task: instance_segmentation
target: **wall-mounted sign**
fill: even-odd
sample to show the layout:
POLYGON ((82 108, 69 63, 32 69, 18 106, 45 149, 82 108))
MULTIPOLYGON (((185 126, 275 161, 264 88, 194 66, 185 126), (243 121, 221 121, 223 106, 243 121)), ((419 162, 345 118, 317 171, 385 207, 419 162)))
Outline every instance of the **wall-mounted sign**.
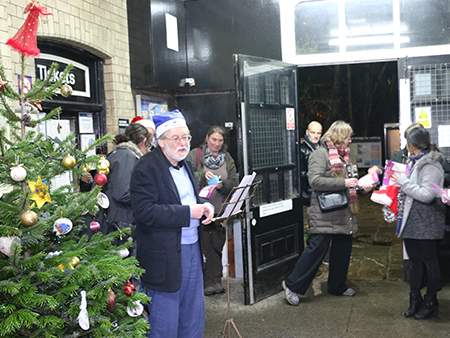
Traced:
POLYGON ((24 76, 23 81, 23 91, 22 88, 22 83, 21 76, 22 75, 18 74, 18 82, 19 94, 22 94, 22 91, 24 94, 28 93, 32 86, 32 80, 31 76, 24 76))
MULTIPOLYGON (((91 92, 89 79, 89 67, 73 60, 59 56, 50 54, 41 53, 39 58, 35 59, 35 64, 36 78, 43 80, 45 79, 53 62, 57 62, 59 64, 59 68, 54 76, 54 80, 58 80, 67 65, 72 64, 74 67, 72 71, 66 76, 65 82, 73 88, 72 96, 91 97, 91 92)), ((59 91, 57 91, 58 95, 59 91)))
POLYGON ((293 108, 286 108, 286 130, 295 130, 295 109, 293 108))
POLYGON ((127 119, 120 119, 118 120, 119 134, 123 134, 124 133, 126 128, 127 128, 129 124, 129 120, 127 119))
POLYGON ((82 133, 90 134, 94 133, 93 126, 93 114, 91 113, 79 113, 79 132, 82 133))
POLYGON ((350 159, 352 164, 356 164, 358 168, 369 168, 374 165, 381 166, 382 164, 382 152, 381 137, 353 137, 352 142, 349 146, 351 150, 350 153, 350 159))
POLYGON ((432 124, 431 119, 431 107, 416 107, 415 110, 416 122, 421 124, 426 128, 431 128, 432 124))

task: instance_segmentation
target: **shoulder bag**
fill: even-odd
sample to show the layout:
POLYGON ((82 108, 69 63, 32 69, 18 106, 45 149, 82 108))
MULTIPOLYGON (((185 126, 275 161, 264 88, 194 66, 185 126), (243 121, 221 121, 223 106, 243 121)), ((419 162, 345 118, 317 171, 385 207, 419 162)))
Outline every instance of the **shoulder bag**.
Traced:
POLYGON ((349 198, 346 190, 341 190, 339 191, 316 191, 317 198, 318 200, 319 206, 322 212, 328 212, 346 208, 349 204, 349 198))

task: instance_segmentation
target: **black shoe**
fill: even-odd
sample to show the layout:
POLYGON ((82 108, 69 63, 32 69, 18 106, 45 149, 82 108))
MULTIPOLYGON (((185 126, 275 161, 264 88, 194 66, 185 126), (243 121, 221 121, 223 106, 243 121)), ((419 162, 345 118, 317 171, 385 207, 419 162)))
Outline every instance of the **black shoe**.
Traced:
POLYGON ((436 298, 436 296, 425 296, 423 301, 418 311, 414 316, 414 318, 419 320, 423 319, 427 319, 431 317, 436 317, 438 313, 439 304, 436 298))
POLYGON ((215 291, 214 286, 211 286, 204 288, 204 295, 207 296, 211 296, 215 294, 215 291))
POLYGON ((225 293, 225 288, 221 286, 223 285, 220 284, 215 284, 214 287, 214 293, 217 294, 225 293))
POLYGON ((409 318, 414 317, 414 316, 418 311, 423 299, 420 293, 421 292, 411 292, 410 295, 410 305, 408 309, 404 314, 405 317, 409 318))

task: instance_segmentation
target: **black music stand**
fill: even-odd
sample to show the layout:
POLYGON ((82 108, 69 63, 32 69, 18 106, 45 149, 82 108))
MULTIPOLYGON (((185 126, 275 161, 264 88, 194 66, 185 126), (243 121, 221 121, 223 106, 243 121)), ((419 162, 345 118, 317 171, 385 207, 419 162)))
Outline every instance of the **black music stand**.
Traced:
POLYGON ((231 324, 240 338, 242 338, 231 316, 230 299, 230 283, 229 268, 228 245, 228 227, 227 223, 230 218, 242 212, 242 206, 244 201, 249 200, 254 196, 256 188, 262 181, 253 182, 254 174, 244 177, 239 186, 233 188, 222 205, 218 214, 222 214, 223 215, 212 219, 212 221, 218 221, 223 220, 222 226, 226 228, 226 242, 227 264, 226 263, 227 271, 226 277, 227 279, 227 314, 228 318, 226 321, 223 334, 223 338, 227 336, 231 338, 231 324), (242 184, 246 178, 253 183, 242 184), (251 189, 251 193, 249 194, 250 189, 251 189))

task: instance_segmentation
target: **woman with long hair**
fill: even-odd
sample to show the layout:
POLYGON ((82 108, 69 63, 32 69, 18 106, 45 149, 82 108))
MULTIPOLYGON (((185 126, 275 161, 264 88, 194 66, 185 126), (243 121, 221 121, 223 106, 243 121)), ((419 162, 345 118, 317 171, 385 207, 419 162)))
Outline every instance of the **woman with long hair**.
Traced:
MULTIPOLYGON (((350 125, 343 121, 335 121, 321 138, 321 146, 310 155, 308 169, 309 183, 312 189, 311 204, 307 209, 310 229, 309 243, 301 255, 293 271, 283 283, 288 303, 295 306, 299 304, 298 294, 304 295, 314 278, 329 247, 330 247, 328 286, 328 293, 336 295, 353 296, 356 292, 346 285, 346 281, 352 247, 352 235, 358 231, 355 214, 359 209, 357 191, 358 179, 350 175, 352 167, 349 156, 350 150, 348 146, 351 142, 353 131, 350 125), (317 197, 320 192, 331 192, 333 191, 340 192, 346 194, 350 201, 348 206, 333 211, 322 211, 317 197)), ((372 189, 372 185, 363 185, 363 189, 368 192, 372 189)))
POLYGON ((444 172, 442 166, 444 162, 444 157, 431 142, 429 132, 423 128, 415 128, 407 134, 407 148, 409 153, 410 165, 409 175, 395 175, 393 179, 400 187, 398 202, 397 231, 398 236, 403 239, 409 259, 410 275, 410 306, 404 314, 405 317, 413 317, 417 319, 426 319, 437 315, 439 305, 437 299, 437 292, 440 286, 440 268, 437 253, 440 240, 444 237, 445 229, 445 208, 432 187, 433 183, 442 188, 444 179, 444 172), (422 300, 421 290, 424 274, 426 274, 427 290, 422 300))
MULTIPOLYGON (((217 183, 211 195, 208 199, 210 203, 214 205, 216 214, 220 211, 221 206, 232 189, 238 185, 238 178, 236 174, 236 168, 234 160, 226 150, 226 129, 220 126, 212 126, 208 131, 204 143, 198 148, 193 149, 189 154, 190 159, 201 188, 208 186, 208 181, 215 176, 220 177, 220 183, 217 183)), ((203 227, 203 252, 205 257, 204 280, 204 293, 206 296, 226 292, 221 283, 222 271, 222 252, 225 242, 225 229, 222 225, 222 223, 217 221, 203 227)))
MULTIPOLYGON (((110 202, 109 208, 105 212, 107 216, 108 223, 119 222, 130 225, 134 223, 134 219, 131 205, 130 188, 130 181, 132 172, 136 163, 140 157, 147 153, 152 144, 153 139, 152 135, 146 127, 137 123, 132 123, 126 128, 124 133, 116 135, 114 141, 117 148, 106 157, 110 163, 110 172, 108 175, 108 180, 102 190, 108 197, 110 202)), ((102 232, 107 233, 109 228, 103 228, 102 232)))

